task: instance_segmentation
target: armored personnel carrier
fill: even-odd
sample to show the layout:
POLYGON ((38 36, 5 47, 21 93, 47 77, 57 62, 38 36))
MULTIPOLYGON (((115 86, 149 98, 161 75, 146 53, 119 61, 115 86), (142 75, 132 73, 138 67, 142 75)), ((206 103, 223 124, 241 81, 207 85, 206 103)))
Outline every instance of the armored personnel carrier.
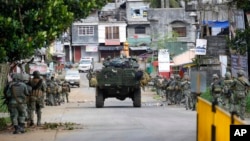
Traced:
POLYGON ((140 67, 139 66, 136 60, 132 58, 115 58, 113 59, 103 63, 104 67, 100 70, 95 72, 92 76, 89 80, 91 81, 91 78, 95 84, 91 84, 89 85, 96 88, 96 107, 99 108, 103 107, 105 99, 110 98, 116 98, 120 100, 124 100, 127 98, 131 98, 133 102, 133 106, 136 107, 141 107, 141 86, 140 82, 143 77, 143 71, 138 69, 140 67))

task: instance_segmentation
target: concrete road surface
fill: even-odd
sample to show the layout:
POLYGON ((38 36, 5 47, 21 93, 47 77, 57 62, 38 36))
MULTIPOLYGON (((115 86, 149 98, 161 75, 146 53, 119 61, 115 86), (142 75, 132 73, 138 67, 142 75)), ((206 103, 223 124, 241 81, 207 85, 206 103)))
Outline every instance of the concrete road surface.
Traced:
POLYGON ((43 123, 72 123, 76 124, 73 130, 65 130, 61 128, 57 129, 43 129, 36 127, 28 128, 28 132, 24 134, 12 135, 13 128, 8 130, 0 132, 0 141, 25 141, 29 140, 36 141, 108 141, 175 141, 196 141, 196 111, 188 111, 182 106, 169 106, 162 102, 154 99, 155 94, 148 89, 146 91, 142 91, 142 108, 134 108, 131 99, 126 99, 124 102, 116 99, 109 99, 105 100, 104 108, 95 108, 95 90, 87 86, 87 81, 84 74, 81 74, 82 79, 81 88, 76 87, 71 89, 70 98, 70 103, 66 103, 59 106, 46 106, 43 110, 43 123))

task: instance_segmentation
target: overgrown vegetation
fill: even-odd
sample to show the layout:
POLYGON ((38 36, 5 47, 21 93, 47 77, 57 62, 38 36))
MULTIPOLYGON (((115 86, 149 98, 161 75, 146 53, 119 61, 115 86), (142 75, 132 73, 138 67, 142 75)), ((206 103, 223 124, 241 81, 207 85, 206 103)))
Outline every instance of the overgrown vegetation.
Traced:
POLYGON ((0 130, 2 130, 6 129, 11 122, 11 121, 9 117, 4 117, 0 118, 0 130))
MULTIPOLYGON (((206 92, 202 93, 201 96, 203 98, 209 101, 210 103, 212 101, 212 97, 209 91, 209 89, 207 89, 206 92)), ((247 101, 246 112, 249 113, 250 113, 250 91, 247 96, 247 101)))
POLYGON ((45 123, 43 127, 43 129, 58 129, 69 130, 73 130, 79 128, 76 123, 68 122, 63 123, 59 122, 60 123, 45 123))

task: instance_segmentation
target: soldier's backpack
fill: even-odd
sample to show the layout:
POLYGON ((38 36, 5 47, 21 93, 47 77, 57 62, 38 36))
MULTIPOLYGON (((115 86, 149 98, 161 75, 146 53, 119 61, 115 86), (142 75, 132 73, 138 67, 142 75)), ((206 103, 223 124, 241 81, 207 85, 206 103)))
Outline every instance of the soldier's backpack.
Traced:
POLYGON ((212 91, 216 93, 218 93, 222 92, 222 89, 221 82, 216 82, 212 84, 212 91))

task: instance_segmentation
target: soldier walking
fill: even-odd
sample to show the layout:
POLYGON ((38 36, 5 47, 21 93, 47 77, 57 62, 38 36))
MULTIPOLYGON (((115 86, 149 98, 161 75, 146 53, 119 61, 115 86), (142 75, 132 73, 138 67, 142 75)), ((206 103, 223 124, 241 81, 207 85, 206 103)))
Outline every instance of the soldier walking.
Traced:
POLYGON ((233 83, 233 78, 232 80, 231 74, 230 72, 226 72, 225 77, 223 84, 224 84, 223 87, 222 100, 224 105, 223 106, 224 109, 230 112, 232 112, 232 91, 231 87, 233 83))
POLYGON ((46 90, 46 86, 44 82, 43 81, 40 76, 40 72, 38 71, 34 71, 33 74, 33 78, 30 83, 31 87, 32 87, 32 91, 30 99, 31 105, 31 111, 30 115, 31 120, 30 122, 30 126, 33 126, 34 124, 34 112, 36 112, 37 118, 37 126, 39 126, 41 125, 42 109, 43 107, 44 109, 44 93, 46 90))
POLYGON ((185 106, 186 110, 192 109, 193 107, 192 108, 193 104, 193 101, 191 95, 191 84, 189 80, 189 76, 187 75, 184 76, 184 80, 185 81, 181 82, 181 88, 183 93, 185 97, 185 106))
POLYGON ((25 131, 25 127, 26 109, 27 111, 26 104, 26 98, 29 94, 26 84, 23 83, 21 79, 21 75, 19 74, 13 74, 13 82, 11 82, 7 90, 7 91, 6 95, 9 101, 9 107, 12 123, 13 124, 15 129, 13 133, 13 134, 24 133, 25 131))
POLYGON ((213 102, 214 102, 220 106, 221 107, 223 106, 223 102, 221 97, 222 93, 223 85, 221 81, 220 81, 218 76, 217 74, 213 74, 212 78, 213 80, 211 84, 211 88, 209 89, 211 89, 211 93, 213 98, 213 102))
POLYGON ((167 85, 166 95, 168 103, 168 105, 174 104, 175 102, 174 95, 175 91, 174 90, 175 84, 174 75, 171 75, 170 78, 168 86, 167 85))
POLYGON ((49 104, 47 105, 54 106, 56 105, 55 101, 57 89, 57 85, 55 81, 53 75, 49 81, 48 80, 47 87, 47 93, 48 99, 47 97, 48 103, 49 104))
POLYGON ((247 101, 247 95, 250 84, 248 80, 244 77, 244 73, 246 73, 242 70, 239 70, 237 73, 238 76, 235 80, 234 78, 232 86, 233 92, 233 112, 235 112, 243 121, 245 117, 246 106, 247 101))
POLYGON ((69 102, 69 98, 68 98, 70 90, 70 86, 67 81, 64 81, 62 84, 62 100, 64 103, 66 98, 67 104, 69 102))
POLYGON ((174 86, 175 93, 174 91, 175 95, 174 98, 175 96, 175 104, 176 104, 180 105, 182 97, 183 96, 181 90, 181 79, 179 74, 178 73, 175 77, 175 88, 174 86))

